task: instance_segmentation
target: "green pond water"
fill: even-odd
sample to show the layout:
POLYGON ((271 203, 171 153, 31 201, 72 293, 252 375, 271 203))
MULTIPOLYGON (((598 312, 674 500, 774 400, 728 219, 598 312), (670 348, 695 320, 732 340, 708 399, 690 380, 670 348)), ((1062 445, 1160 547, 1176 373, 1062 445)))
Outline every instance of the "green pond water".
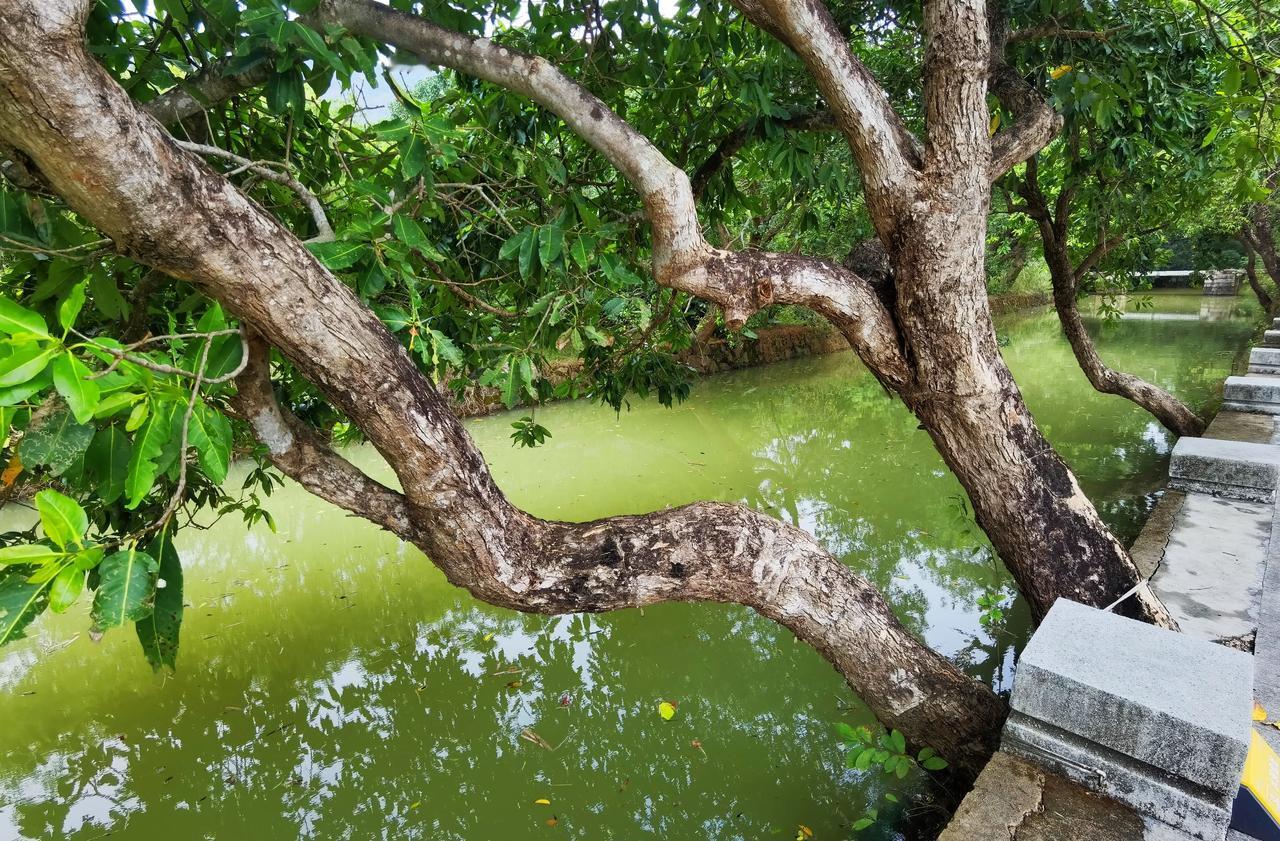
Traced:
MULTIPOLYGON (((112 631, 98 644, 87 638, 87 606, 40 620, 35 634, 0 653, 0 838, 266 839, 793 839, 803 823, 818 839, 845 838, 868 806, 880 805, 883 820, 857 837, 896 837, 883 779, 845 768, 832 723, 870 723, 864 708, 827 664, 781 629, 742 608, 685 604, 591 616, 535 617, 489 608, 449 585, 418 551, 290 486, 270 500, 279 533, 229 520, 181 534, 188 604, 177 676, 153 676, 130 631, 112 631), (679 702, 671 722, 656 712, 663 699, 679 702), (555 750, 520 738, 528 727, 555 750)), ((555 437, 535 451, 510 447, 510 416, 469 422, 504 491, 538 516, 577 519, 644 511, 706 498, 747 502, 805 528, 879 586, 907 624, 981 680, 1007 691, 1014 655, 1029 634, 1025 611, 1015 604, 994 634, 979 623, 978 596, 1008 586, 1007 575, 979 551, 955 482, 912 417, 846 353, 700 379, 690 400, 671 410, 643 403, 620 414, 584 402, 549 406, 537 413, 555 437)), ((1001 320, 1006 355, 1040 424, 1117 532, 1132 539, 1161 486, 1171 438, 1155 421, 1123 400, 1095 394, 1079 373, 1051 312, 1037 311, 1001 320)), ((1259 318, 1251 300, 1157 295, 1154 309, 1095 327, 1104 356, 1115 366, 1155 381, 1198 408, 1213 403, 1259 318)), ((368 452, 356 458, 378 471, 368 452)))

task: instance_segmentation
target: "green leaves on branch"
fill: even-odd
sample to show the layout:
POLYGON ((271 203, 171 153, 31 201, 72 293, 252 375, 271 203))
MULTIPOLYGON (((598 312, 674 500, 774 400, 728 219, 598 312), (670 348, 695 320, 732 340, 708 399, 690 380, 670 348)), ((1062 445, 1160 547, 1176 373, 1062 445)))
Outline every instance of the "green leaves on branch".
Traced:
POLYGON ((155 537, 147 547, 147 554, 158 561, 158 576, 152 610, 149 615, 136 621, 136 632, 147 660, 157 672, 163 669, 175 670, 183 612, 183 573, 178 554, 172 543, 172 530, 167 529, 155 537))
POLYGON ((91 613, 94 630, 99 632, 122 625, 126 622, 145 619, 153 610, 159 564, 152 556, 133 546, 106 557, 101 563, 99 569, 100 584, 95 595, 91 613))

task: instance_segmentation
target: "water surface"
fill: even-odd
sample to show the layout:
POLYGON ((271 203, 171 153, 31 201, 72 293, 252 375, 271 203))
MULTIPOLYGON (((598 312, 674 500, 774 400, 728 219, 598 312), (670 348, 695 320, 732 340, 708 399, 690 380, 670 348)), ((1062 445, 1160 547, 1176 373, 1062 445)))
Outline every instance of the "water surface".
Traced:
MULTIPOLYGON (((0 838, 323 839, 792 839, 802 823, 819 839, 844 838, 868 805, 880 805, 888 818, 858 837, 894 837, 881 779, 844 768, 831 723, 870 723, 865 709, 826 663, 783 630, 742 608, 680 604, 599 616, 535 617, 487 607, 450 586, 419 552, 290 486, 270 500, 279 533, 229 520, 181 536, 188 602, 177 676, 153 676, 130 631, 113 631, 97 645, 87 638, 87 609, 40 619, 38 633, 0 654, 0 838), (675 719, 665 723, 655 709, 661 699, 679 702, 675 719), (527 727, 554 749, 520 738, 527 727)), ((1010 590, 1006 573, 981 549, 959 489, 915 420, 845 353, 701 379, 689 401, 671 410, 641 403, 622 413, 580 402, 545 407, 537 417, 555 436, 536 451, 510 447, 510 416, 469 422, 502 487, 517 503, 542 516, 581 520, 708 499, 747 502, 806 529, 881 587, 905 623, 980 679, 1007 690, 1013 656, 1028 635, 1025 612, 1016 604, 993 633, 979 623, 978 597, 1010 590)), ((1121 399, 1094 394, 1077 368, 1050 312, 1039 311, 1002 320, 1006 355, 1037 419, 1114 529, 1133 538, 1163 481, 1171 437, 1147 415, 1121 399)), ((1258 309, 1249 300, 1156 296, 1154 309, 1093 327, 1108 362, 1161 384, 1198 408, 1212 404, 1255 325, 1258 309)))

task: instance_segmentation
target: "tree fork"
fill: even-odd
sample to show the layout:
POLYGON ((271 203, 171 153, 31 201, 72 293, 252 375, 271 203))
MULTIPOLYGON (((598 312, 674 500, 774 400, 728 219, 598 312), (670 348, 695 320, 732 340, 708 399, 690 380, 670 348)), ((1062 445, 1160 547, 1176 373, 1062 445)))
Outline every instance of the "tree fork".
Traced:
POLYGON ((109 236, 124 255, 197 286, 260 332, 362 429, 395 470, 405 492, 364 485, 358 495, 334 483, 356 479, 315 438, 298 435, 264 384, 262 349, 236 404, 282 468, 303 476, 324 464, 334 482, 311 482, 314 491, 415 541, 458 586, 495 605, 542 613, 609 610, 677 600, 741 603, 786 626, 829 659, 885 725, 899 729, 915 744, 932 746, 973 774, 993 749, 1004 703, 906 631, 876 590, 799 530, 747 508, 705 502, 657 513, 582 523, 541 521, 512 506, 497 488, 478 449, 437 392, 386 328, 278 222, 193 155, 181 150, 86 53, 82 28, 88 0, 15 0, 0 10, 0 138, 29 157, 70 206, 109 236))

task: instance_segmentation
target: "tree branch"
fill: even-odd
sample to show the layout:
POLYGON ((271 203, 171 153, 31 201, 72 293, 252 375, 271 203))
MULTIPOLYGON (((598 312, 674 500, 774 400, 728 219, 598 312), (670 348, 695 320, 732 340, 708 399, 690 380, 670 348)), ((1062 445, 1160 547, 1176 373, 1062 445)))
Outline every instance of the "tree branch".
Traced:
MULTIPOLYGON (((439 27, 429 21, 368 0, 325 0, 318 10, 321 20, 414 53, 430 63, 447 66, 529 97, 559 116, 575 132, 610 161, 640 193, 653 231, 653 270, 657 283, 720 304, 731 327, 738 328, 760 307, 775 303, 805 305, 825 316, 843 332, 853 348, 883 382, 904 383, 909 373, 899 348, 892 319, 864 279, 833 263, 797 255, 750 251, 734 252, 714 248, 703 238, 689 177, 604 103, 545 59, 439 27)), ((882 92, 878 101, 887 108, 882 92)))
POLYGON ((1106 41, 1114 34, 1128 28, 1127 26, 1120 26, 1102 30, 1085 30, 1064 28, 1056 24, 1050 24, 1041 26, 1027 28, 1010 32, 1007 39, 1008 43, 1017 43, 1035 40, 1042 40, 1055 38, 1069 40, 1091 40, 1106 41))
MULTIPOLYGON (((497 486, 479 450, 439 393, 373 312, 319 263, 287 229, 200 160, 178 149, 155 121, 139 113, 124 91, 88 56, 78 18, 71 27, 45 11, 50 0, 8 0, 0 12, 0 139, 23 150, 73 209, 112 238, 126 255, 191 283, 261 332, 369 438, 397 473, 417 545, 458 585, 492 604, 545 613, 611 609, 692 600, 743 604, 784 625, 829 658, 880 719, 918 744, 930 743, 960 767, 973 770, 989 752, 1003 706, 985 685, 969 678, 906 631, 873 587, 801 531, 745 507, 700 503, 664 512, 578 524, 541 521, 510 505, 497 486)), ((297 439, 259 390, 260 400, 246 404, 285 465, 297 439)), ((408 529, 387 515, 388 525, 408 529)))
POLYGON ((897 220, 913 200, 922 164, 920 144, 893 109, 885 91, 870 71, 856 58, 822 0, 733 0, 735 6, 751 21, 797 53, 816 82, 853 151, 861 173, 868 203, 882 236, 889 236, 897 220))
POLYGON ((253 88, 266 82, 272 73, 271 59, 264 57, 261 61, 244 70, 234 73, 227 72, 231 60, 218 63, 198 75, 181 81, 177 85, 141 106, 166 127, 196 114, 237 94, 253 88))
POLYGON ((695 199, 700 199, 713 178, 745 145, 754 140, 765 137, 771 124, 785 131, 832 131, 838 128, 830 112, 821 111, 798 115, 782 120, 770 121, 764 118, 754 118, 743 123, 725 135, 702 164, 696 169, 691 177, 691 188, 695 199))
POLYGON ((317 230, 316 235, 304 242, 317 243, 332 242, 336 237, 328 220, 323 206, 318 197, 286 170, 253 161, 218 147, 175 139, 175 144, 184 149, 198 154, 222 158, 232 161, 238 165, 236 172, 250 171, 267 180, 283 185, 298 195, 311 214, 317 230))

